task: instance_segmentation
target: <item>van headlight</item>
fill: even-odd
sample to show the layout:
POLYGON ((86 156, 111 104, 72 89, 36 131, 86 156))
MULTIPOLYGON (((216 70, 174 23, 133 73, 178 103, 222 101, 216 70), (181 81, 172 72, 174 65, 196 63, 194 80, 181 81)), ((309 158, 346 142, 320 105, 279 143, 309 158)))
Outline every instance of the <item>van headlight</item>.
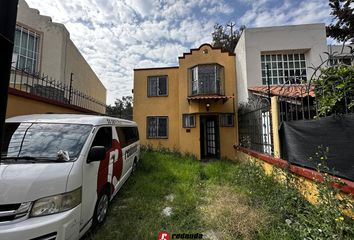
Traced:
POLYGON ((32 217, 48 215, 66 211, 71 209, 75 207, 81 203, 81 188, 76 189, 76 190, 58 195, 43 198, 35 201, 32 208, 30 216, 32 217))

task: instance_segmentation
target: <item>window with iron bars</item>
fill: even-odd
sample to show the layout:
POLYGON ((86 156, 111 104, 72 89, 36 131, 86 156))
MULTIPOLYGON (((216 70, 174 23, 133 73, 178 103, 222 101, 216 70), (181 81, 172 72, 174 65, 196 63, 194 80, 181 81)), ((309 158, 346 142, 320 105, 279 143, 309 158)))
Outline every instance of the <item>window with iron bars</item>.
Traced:
POLYGON ((149 76, 148 79, 148 95, 149 97, 164 96, 168 96, 168 77, 166 76, 149 76))
POLYGON ((147 138, 168 138, 168 117, 166 116, 161 116, 157 117, 147 117, 147 138))
POLYGON ((220 126, 223 127, 233 127, 234 125, 234 114, 232 113, 222 113, 224 114, 220 114, 220 126))
POLYGON ((190 96, 197 95, 209 95, 207 94, 216 95, 224 95, 224 67, 218 64, 202 64, 193 67, 189 69, 189 81, 190 87, 189 94, 190 96))
POLYGON ((196 126, 195 119, 195 114, 183 114, 182 118, 183 122, 183 128, 194 128, 196 126))
POLYGON ((341 64, 349 66, 354 66, 354 58, 350 56, 337 56, 335 57, 331 57, 329 60, 329 65, 331 66, 335 66, 341 64))
POLYGON ((29 73, 34 74, 38 72, 39 58, 40 54, 39 49, 40 49, 39 45, 40 41, 40 34, 19 25, 16 26, 14 45, 13 56, 13 63, 17 68, 25 71, 29 73))

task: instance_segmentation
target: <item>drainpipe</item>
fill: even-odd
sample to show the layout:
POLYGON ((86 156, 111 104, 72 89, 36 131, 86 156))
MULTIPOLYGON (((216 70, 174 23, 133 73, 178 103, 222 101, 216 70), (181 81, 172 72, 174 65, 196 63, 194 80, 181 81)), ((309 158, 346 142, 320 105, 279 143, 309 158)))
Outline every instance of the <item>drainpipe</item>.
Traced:
POLYGON ((14 38, 16 22, 17 12, 18 0, 1 0, 0 3, 0 67, 0 150, 2 149, 3 139, 4 126, 6 115, 7 104, 8 96, 8 91, 10 78, 12 57, 14 42, 14 38))

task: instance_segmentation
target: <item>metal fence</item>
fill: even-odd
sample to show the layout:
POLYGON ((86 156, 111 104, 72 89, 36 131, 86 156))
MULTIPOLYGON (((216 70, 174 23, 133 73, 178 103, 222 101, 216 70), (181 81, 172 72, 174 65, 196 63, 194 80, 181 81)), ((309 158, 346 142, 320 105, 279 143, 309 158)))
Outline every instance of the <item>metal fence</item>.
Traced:
MULTIPOLYGON (((274 151, 272 126, 272 117, 270 109, 270 96, 278 96, 279 121, 280 127, 288 122, 293 121, 317 119, 331 115, 342 116, 354 113, 354 74, 349 70, 343 78, 343 66, 354 65, 354 51, 352 48, 349 54, 327 53, 328 57, 318 66, 312 68, 313 75, 305 81, 299 77, 293 77, 286 79, 286 82, 281 85, 268 85, 268 90, 259 94, 254 94, 247 104, 240 106, 238 111, 239 123, 239 136, 240 146, 259 152, 273 155, 274 151), (334 104, 333 99, 336 99, 334 104)), ((280 139, 282 145, 283 139, 280 139)))
POLYGON ((330 61, 334 58, 330 56, 320 67, 314 68, 314 72, 310 80, 302 84, 291 84, 288 82, 284 83, 276 94, 278 96, 279 112, 279 116, 280 122, 303 120, 307 120, 324 117, 331 115, 344 115, 354 113, 354 75, 350 75, 351 71, 346 77, 336 75, 338 71, 342 66, 349 66, 338 61, 334 66, 333 61, 330 61), (324 70, 323 66, 330 67, 324 70))
POLYGON ((240 106, 238 111, 239 129, 239 138, 240 146, 259 152, 271 155, 273 155, 274 148, 273 146, 272 137, 271 112, 269 99, 261 97, 255 96, 250 99, 248 103, 240 106))
POLYGON ((72 87, 72 81, 68 84, 61 82, 44 75, 32 74, 29 73, 24 70, 21 70, 16 68, 12 68, 11 71, 10 83, 9 87, 37 96, 56 101, 57 102, 68 104, 83 108, 97 112, 101 112, 104 113, 106 108, 106 104, 101 102, 86 94, 72 87))
POLYGON ((343 55, 328 54, 328 58, 322 62, 320 66, 313 68, 313 73, 311 77, 308 81, 301 84, 293 84, 286 83, 278 88, 279 90, 273 94, 278 96, 279 116, 280 123, 279 127, 280 149, 281 157, 293 164, 313 169, 317 169, 320 164, 327 167, 323 171, 342 177, 353 180, 353 168, 350 157, 353 156, 353 150, 349 146, 353 145, 353 137, 354 89, 354 50, 349 54, 343 55), (326 149, 326 152, 321 153, 320 149, 326 149), (344 60, 340 57, 346 56, 344 60), (326 159, 325 164, 322 159, 326 159))
POLYGON ((313 119, 317 114, 317 110, 316 106, 314 86, 310 84, 298 84, 292 85, 284 84, 280 89, 278 93, 279 117, 280 123, 287 121, 295 121, 300 120, 313 119))

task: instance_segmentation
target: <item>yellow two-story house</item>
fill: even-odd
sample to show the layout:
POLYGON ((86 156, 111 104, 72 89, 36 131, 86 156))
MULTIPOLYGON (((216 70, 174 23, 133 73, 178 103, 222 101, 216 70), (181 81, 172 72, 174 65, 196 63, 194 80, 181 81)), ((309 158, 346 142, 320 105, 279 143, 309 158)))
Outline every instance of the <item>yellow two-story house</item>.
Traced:
POLYGON ((149 145, 155 148, 161 147, 186 153, 192 154, 199 159, 210 159, 233 158, 235 153, 233 146, 238 143, 237 135, 237 105, 235 96, 236 90, 236 82, 235 57, 233 53, 225 52, 208 44, 203 44, 197 49, 191 49, 189 53, 184 53, 179 59, 179 66, 173 67, 134 69, 134 106, 133 119, 138 123, 141 141, 142 145, 149 145))

